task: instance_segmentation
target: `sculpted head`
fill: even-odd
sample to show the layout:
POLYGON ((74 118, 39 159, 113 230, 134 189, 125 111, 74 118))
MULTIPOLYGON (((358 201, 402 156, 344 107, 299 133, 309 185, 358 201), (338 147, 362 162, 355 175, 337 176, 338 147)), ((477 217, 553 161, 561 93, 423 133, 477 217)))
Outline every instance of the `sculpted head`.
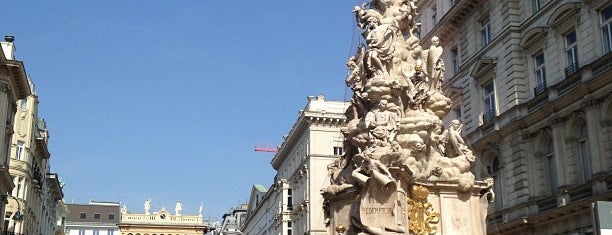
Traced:
POLYGON ((440 41, 438 37, 437 36, 433 36, 431 40, 432 44, 432 45, 437 46, 439 46, 440 41))

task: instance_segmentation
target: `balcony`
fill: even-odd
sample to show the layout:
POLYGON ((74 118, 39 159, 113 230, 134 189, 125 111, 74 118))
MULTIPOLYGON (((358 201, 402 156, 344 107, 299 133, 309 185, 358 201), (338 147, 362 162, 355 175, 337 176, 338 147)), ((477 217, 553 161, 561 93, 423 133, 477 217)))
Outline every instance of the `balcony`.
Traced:
POLYGON ((566 77, 569 77, 574 74, 578 71, 579 67, 578 63, 574 63, 565 68, 565 71, 566 77))
POLYGON ((605 72, 612 68, 612 52, 608 52, 607 54, 601 57, 594 62, 592 64, 592 72, 594 76, 596 76, 605 72))
POLYGON ((492 109, 485 112, 482 117, 483 123, 487 123, 493 120, 496 116, 496 110, 494 109, 492 109))
POLYGON ((539 84, 534 88, 534 95, 537 96, 545 92, 547 87, 546 84, 546 82, 543 82, 539 84))

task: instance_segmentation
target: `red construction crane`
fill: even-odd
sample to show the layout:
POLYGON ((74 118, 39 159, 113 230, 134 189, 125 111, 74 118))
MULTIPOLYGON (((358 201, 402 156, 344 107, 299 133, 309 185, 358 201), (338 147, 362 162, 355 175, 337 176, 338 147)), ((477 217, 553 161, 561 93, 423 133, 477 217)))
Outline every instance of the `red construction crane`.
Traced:
POLYGON ((272 147, 269 145, 260 144, 256 146, 255 145, 254 151, 259 152, 269 152, 274 153, 278 152, 278 148, 276 147, 272 147))

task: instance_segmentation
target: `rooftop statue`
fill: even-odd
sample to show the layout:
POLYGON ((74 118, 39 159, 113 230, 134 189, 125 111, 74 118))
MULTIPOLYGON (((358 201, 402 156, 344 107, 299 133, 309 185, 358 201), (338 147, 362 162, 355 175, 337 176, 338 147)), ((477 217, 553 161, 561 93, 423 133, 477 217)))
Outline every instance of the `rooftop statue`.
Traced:
MULTIPOLYGON (((454 119, 447 128, 441 120, 450 112, 451 100, 442 93, 442 85, 445 67, 442 57, 443 50, 437 37, 432 37, 430 49, 424 50, 417 35, 420 24, 415 21, 417 17, 415 0, 375 0, 353 8, 357 25, 361 30, 366 44, 358 47, 357 53, 349 58, 346 65, 349 72, 345 82, 353 91, 352 102, 346 112, 347 124, 342 130, 345 140, 344 144, 345 154, 328 166, 331 185, 322 189, 328 210, 325 215, 341 214, 348 210, 350 215, 345 218, 335 218, 337 224, 343 223, 341 227, 348 229, 345 234, 434 234, 436 229, 429 224, 437 221, 438 214, 431 211, 431 204, 426 202, 429 191, 419 187, 424 182, 455 182, 458 193, 469 191, 475 184, 475 175, 469 171, 475 157, 461 136, 461 122, 454 119), (358 196, 346 206, 333 202, 352 194, 358 196), (424 215, 418 221, 429 221, 419 224, 410 220, 416 213, 424 215), (408 210, 417 206, 419 213, 408 210)), ((326 219, 329 224, 333 219, 326 219)))

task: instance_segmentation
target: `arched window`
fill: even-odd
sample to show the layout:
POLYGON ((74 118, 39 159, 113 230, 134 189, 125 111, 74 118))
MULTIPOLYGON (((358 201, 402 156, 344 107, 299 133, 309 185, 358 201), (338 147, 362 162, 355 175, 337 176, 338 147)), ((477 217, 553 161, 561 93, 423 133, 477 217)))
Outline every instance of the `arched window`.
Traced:
POLYGON ((579 133, 579 137, 577 141, 580 161, 581 167, 582 172, 581 172, 583 183, 589 181, 591 178, 592 171, 591 170, 591 164, 589 146, 588 135, 588 131, 587 126, 585 121, 581 126, 579 133))
POLYGON ((557 191, 558 185, 557 173, 556 168, 556 162, 554 150, 554 144, 551 138, 548 142, 547 147, 545 153, 546 166, 548 175, 548 181, 549 187, 551 194, 553 194, 557 191))
POLYGON ((494 181, 493 190, 495 194, 494 207, 492 207, 496 210, 497 210, 501 209, 503 205, 502 202, 502 182, 501 169, 499 161, 497 156, 495 156, 492 162, 487 168, 489 174, 490 174, 494 181))

